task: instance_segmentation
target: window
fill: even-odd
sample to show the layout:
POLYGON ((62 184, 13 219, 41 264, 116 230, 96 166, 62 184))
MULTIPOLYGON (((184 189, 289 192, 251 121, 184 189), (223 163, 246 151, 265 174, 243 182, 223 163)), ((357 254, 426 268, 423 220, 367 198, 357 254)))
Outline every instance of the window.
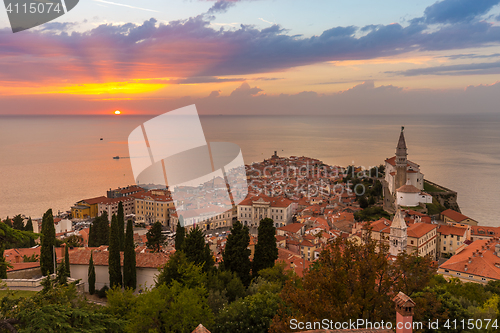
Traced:
POLYGON ((459 276, 462 274, 458 272, 456 274, 459 276))
POLYGON ((446 251, 446 247, 443 247, 443 251, 446 251))

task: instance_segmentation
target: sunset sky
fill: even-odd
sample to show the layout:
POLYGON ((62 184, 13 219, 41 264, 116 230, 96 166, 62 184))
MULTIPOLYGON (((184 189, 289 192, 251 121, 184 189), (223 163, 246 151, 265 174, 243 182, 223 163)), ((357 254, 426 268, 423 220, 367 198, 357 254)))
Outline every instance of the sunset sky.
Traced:
POLYGON ((386 1, 361 0, 339 1, 252 0, 247 1, 165 0, 82 0, 74 9, 56 20, 26 31, 12 33, 6 11, 0 9, 0 114, 111 114, 118 108, 125 114, 157 114, 195 103, 200 114, 340 114, 447 113, 498 112, 500 88, 500 0, 386 1))

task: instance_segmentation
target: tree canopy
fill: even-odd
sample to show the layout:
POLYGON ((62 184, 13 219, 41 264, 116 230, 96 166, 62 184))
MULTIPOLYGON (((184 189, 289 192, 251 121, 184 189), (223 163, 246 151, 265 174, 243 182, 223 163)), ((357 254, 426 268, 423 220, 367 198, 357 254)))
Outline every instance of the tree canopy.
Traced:
POLYGON ((164 245, 166 238, 167 237, 162 234, 162 224, 158 221, 153 224, 153 225, 146 235, 147 239, 147 243, 146 244, 149 249, 153 250, 153 252, 160 252, 162 246, 164 245))
POLYGON ((255 246, 255 250, 252 268, 253 277, 258 276, 258 272, 262 269, 273 267, 275 262, 278 257, 278 249, 276 243, 276 236, 275 238, 276 231, 273 220, 269 218, 261 219, 258 229, 258 241, 255 246))
POLYGON ((121 261, 120 250, 119 227, 119 223, 117 219, 117 216, 113 214, 112 219, 110 232, 109 249, 108 247, 109 257, 108 262, 109 278, 111 289, 117 286, 121 287, 123 283, 122 282, 121 261))
POLYGON ((207 272, 213 268, 214 264, 213 256, 208 244, 206 243, 203 231, 196 226, 190 230, 185 239, 182 247, 187 259, 195 264, 200 266, 204 272, 207 272))
POLYGON ((236 273, 243 283, 244 285, 248 286, 251 280, 250 270, 251 268, 251 263, 249 257, 251 252, 248 248, 250 239, 248 226, 243 226, 241 222, 237 221, 234 222, 230 233, 227 238, 226 246, 223 255, 223 268, 236 273))
POLYGON ((51 208, 43 215, 42 222, 42 229, 40 257, 40 262, 41 270, 43 275, 48 275, 54 273, 54 248, 56 244, 54 221, 51 208))

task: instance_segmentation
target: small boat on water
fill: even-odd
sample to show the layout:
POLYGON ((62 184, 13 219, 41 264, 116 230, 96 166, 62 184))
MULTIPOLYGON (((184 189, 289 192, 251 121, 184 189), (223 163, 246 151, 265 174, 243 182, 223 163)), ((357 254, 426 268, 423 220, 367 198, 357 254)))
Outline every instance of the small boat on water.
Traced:
POLYGON ((120 159, 120 156, 114 156, 113 159, 120 159))

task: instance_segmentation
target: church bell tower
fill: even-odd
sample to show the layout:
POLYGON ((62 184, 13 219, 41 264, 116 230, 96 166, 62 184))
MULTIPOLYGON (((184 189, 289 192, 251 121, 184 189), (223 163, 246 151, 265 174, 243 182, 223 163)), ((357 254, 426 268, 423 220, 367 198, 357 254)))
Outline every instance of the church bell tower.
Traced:
POLYGON ((395 159, 396 166, 395 188, 394 186, 395 190, 402 186, 406 184, 407 180, 407 149, 405 141, 404 132, 404 128, 402 125, 400 135, 396 150, 396 161, 395 159))
POLYGON ((407 226, 402 212, 399 206, 394 217, 392 223, 390 227, 390 237, 389 235, 390 244, 389 251, 391 255, 396 256, 401 253, 406 251, 407 243, 407 226))

